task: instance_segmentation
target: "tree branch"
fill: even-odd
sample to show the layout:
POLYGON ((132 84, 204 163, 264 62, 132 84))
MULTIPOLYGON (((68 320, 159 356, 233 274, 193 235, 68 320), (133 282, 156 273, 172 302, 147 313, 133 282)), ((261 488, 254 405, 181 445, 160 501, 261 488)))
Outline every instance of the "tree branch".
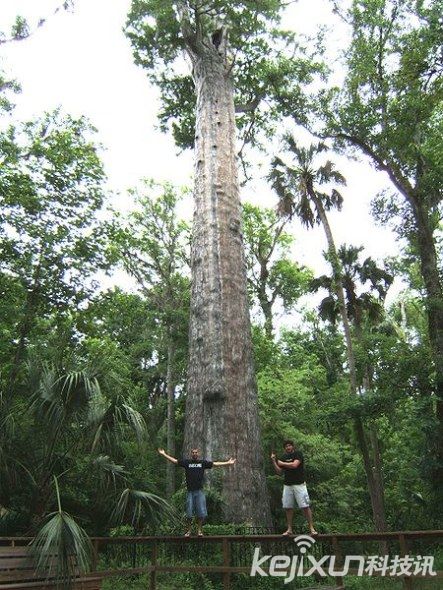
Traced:
POLYGON ((363 153, 370 157, 376 165, 377 168, 387 173, 391 181, 400 193, 415 207, 415 203, 413 197, 414 189, 410 182, 397 170, 396 171, 393 165, 388 163, 373 150, 374 149, 357 136, 354 136, 342 133, 321 136, 324 138, 337 139, 342 139, 361 149, 363 153))
MULTIPOLYGON (((34 30, 30 31, 25 29, 23 33, 19 35, 15 35, 8 38, 0 38, 0 45, 16 41, 22 41, 29 38, 31 36, 40 28, 46 23, 49 18, 57 14, 61 10, 67 10, 70 8, 72 8, 75 0, 64 0, 61 4, 56 7, 49 17, 44 18, 40 18, 34 30)), ((25 20, 22 24, 26 25, 25 20)))
POLYGON ((176 6, 180 27, 184 40, 190 51, 196 54, 201 53, 202 46, 198 31, 193 28, 188 6, 182 0, 176 1, 176 6))
POLYGON ((241 105, 236 105, 235 108, 235 114, 251 112, 255 111, 259 104, 262 98, 262 96, 256 98, 252 101, 248 103, 241 105))

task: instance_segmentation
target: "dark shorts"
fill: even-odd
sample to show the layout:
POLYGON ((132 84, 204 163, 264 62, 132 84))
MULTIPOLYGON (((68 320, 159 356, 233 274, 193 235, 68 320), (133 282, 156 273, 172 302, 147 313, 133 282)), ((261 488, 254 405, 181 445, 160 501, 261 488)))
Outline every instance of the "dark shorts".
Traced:
POLYGON ((194 515, 198 518, 207 518, 206 500, 204 492, 201 490, 196 490, 194 491, 188 491, 187 495, 186 504, 186 513, 188 518, 192 518, 194 515))

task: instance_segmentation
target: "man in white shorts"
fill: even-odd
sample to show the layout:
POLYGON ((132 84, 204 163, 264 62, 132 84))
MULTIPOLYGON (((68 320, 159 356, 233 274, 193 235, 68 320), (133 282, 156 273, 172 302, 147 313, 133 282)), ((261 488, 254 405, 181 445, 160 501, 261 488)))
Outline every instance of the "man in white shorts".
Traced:
POLYGON ((303 454, 295 449, 294 441, 286 440, 283 444, 285 453, 279 460, 273 452, 271 456, 274 468, 277 474, 284 475, 284 483, 282 499, 282 504, 286 513, 287 529, 282 535, 293 535, 292 525, 295 501, 307 520, 311 536, 318 534, 314 527, 312 512, 310 506, 310 501, 305 481, 304 464, 303 454))

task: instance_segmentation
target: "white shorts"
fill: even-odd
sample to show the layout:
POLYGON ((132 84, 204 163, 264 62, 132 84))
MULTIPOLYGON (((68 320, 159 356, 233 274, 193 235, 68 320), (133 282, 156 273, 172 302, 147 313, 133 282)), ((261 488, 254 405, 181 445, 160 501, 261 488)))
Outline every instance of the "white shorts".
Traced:
POLYGON ((283 485, 282 505, 284 509, 290 509, 294 508, 294 499, 297 503, 298 508, 306 508, 310 506, 310 499, 308 493, 307 488, 305 483, 301 484, 289 485, 283 485))

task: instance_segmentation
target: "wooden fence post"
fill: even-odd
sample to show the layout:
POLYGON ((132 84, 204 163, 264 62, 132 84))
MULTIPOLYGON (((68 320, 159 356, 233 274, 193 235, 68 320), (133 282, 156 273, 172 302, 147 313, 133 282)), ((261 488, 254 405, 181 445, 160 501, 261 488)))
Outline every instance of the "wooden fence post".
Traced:
POLYGON ((150 590, 156 590, 157 573, 156 569, 157 563, 157 543, 155 540, 152 547, 151 561, 151 565, 155 568, 151 571, 150 576, 150 590))
POLYGON ((93 572, 97 571, 98 560, 99 544, 99 540, 94 538, 93 545, 92 560, 91 569, 93 572))
MULTIPOLYGON (((334 554, 336 557, 336 561, 335 563, 340 565, 341 568, 343 564, 343 562, 342 555, 338 540, 336 536, 333 536, 332 541, 332 545, 334 554)), ((344 580, 344 578, 340 576, 336 578, 337 584, 338 582, 339 588, 345 589, 344 580)))
MULTIPOLYGON (((408 542, 404 534, 399 534, 400 553, 401 557, 405 557, 409 553, 409 549, 408 542)), ((406 590, 414 590, 413 579, 407 576, 403 576, 403 585, 406 590)))
MULTIPOLYGON (((230 567, 230 545, 228 537, 224 537, 222 543, 223 543, 222 547, 223 551, 223 565, 226 567, 230 567)), ((230 590, 231 586, 231 572, 224 572, 223 577, 223 590, 230 590)))

